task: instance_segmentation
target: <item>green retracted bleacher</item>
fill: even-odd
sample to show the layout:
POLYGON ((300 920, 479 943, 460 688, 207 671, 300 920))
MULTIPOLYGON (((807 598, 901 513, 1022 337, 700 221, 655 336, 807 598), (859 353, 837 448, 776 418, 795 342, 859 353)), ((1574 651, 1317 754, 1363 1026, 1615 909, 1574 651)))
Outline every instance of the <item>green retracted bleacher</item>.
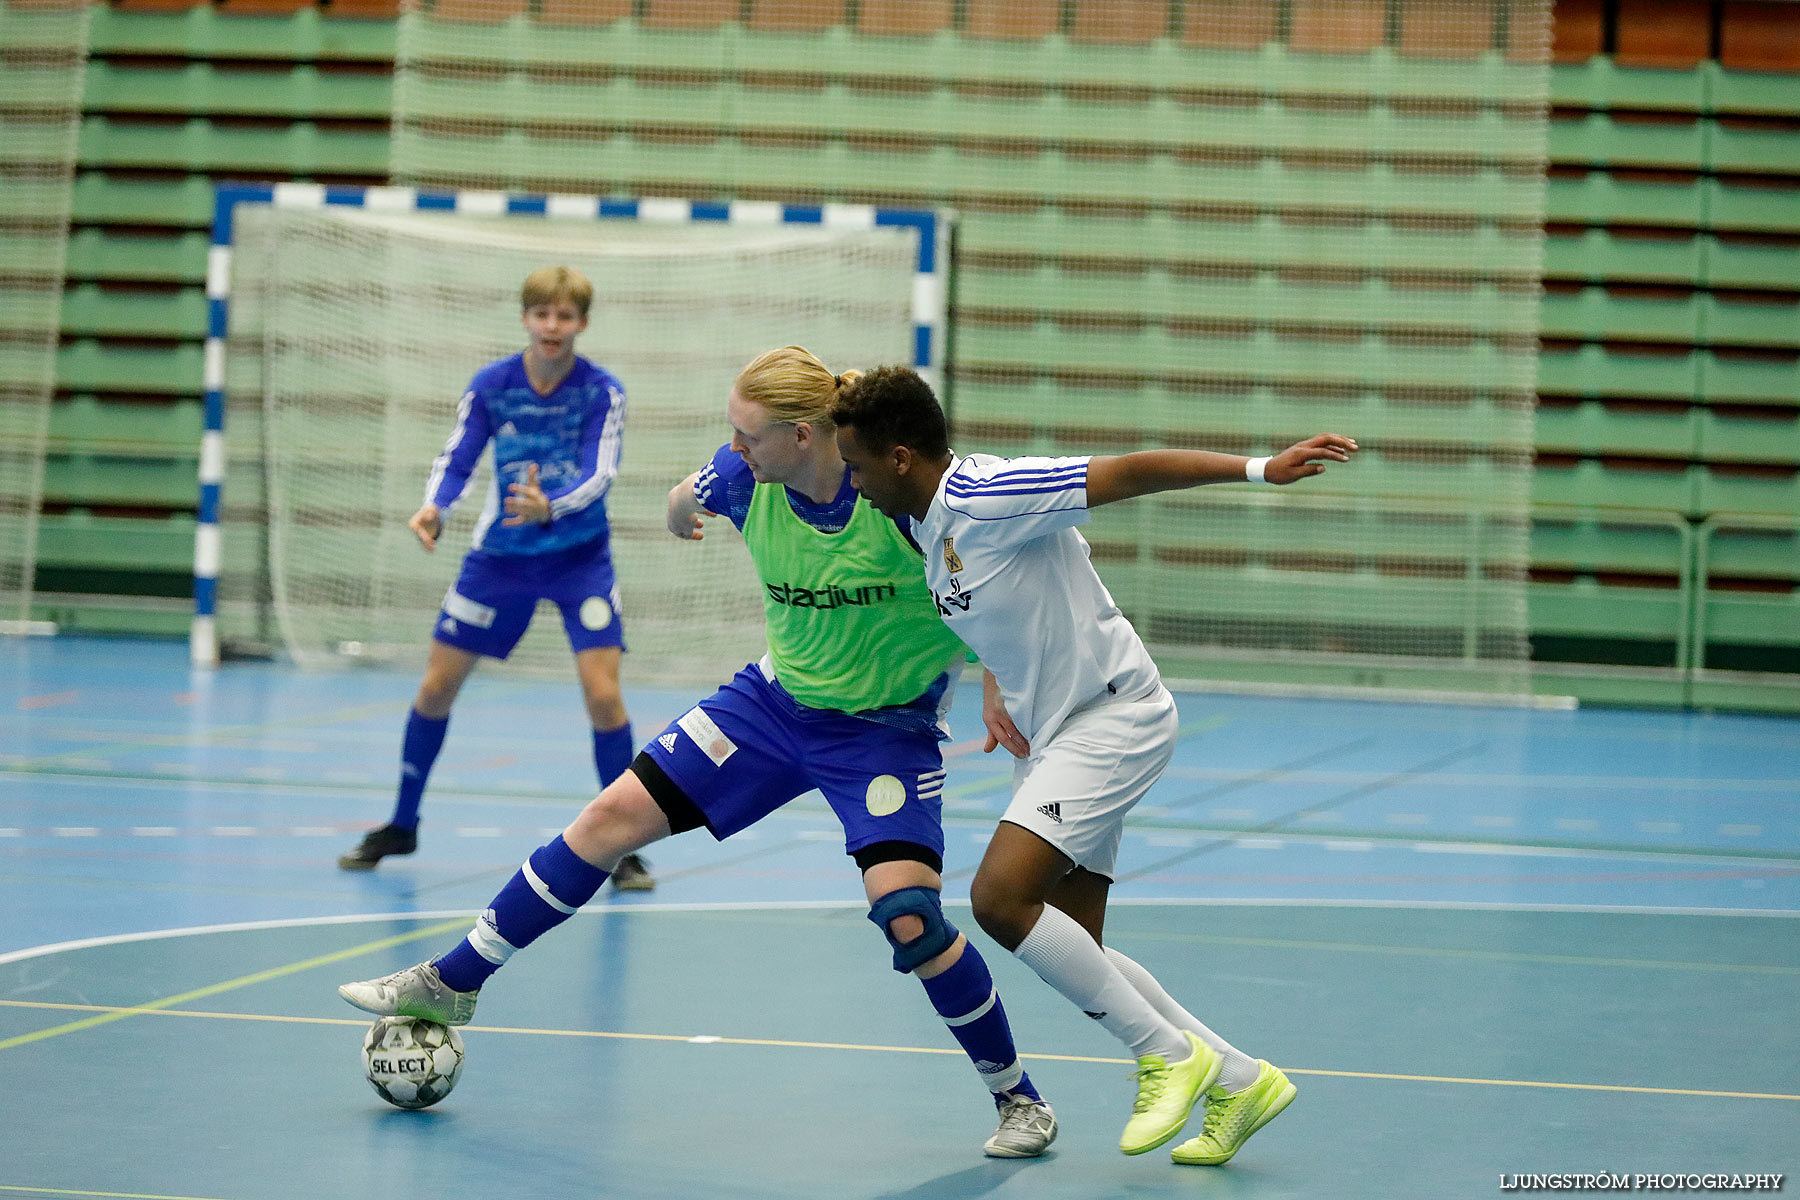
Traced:
POLYGON ((1532 620, 1540 655, 1687 666, 1678 695, 1692 703, 1749 702, 1792 707, 1748 673, 1800 671, 1800 339, 1800 5, 1669 0, 1564 0, 1558 5, 1550 200, 1540 391, 1532 620), (1567 552, 1578 530, 1581 555, 1567 552))
POLYGON ((51 412, 38 549, 38 610, 67 628, 178 633, 190 621, 197 458, 201 424, 201 344, 207 321, 204 285, 216 178, 305 178, 373 183, 385 180, 394 7, 259 1, 212 4, 134 1, 97 6, 93 14, 55 396, 51 412))
MULTIPOLYGON (((1374 388, 1442 378, 1433 347, 1375 330, 1351 344, 1271 336, 1289 296, 1258 273, 1270 261, 1374 261, 1390 274, 1313 281, 1319 304, 1349 307, 1370 296, 1428 326, 1503 327, 1530 297, 1494 289, 1405 295, 1395 280, 1462 264, 1503 275, 1515 247, 1491 225, 1454 235, 1402 220, 1322 222, 1303 228, 1243 211, 1254 198, 1311 187, 1319 156, 1340 148, 1371 155, 1357 184, 1401 213, 1453 212, 1473 190, 1515 187, 1476 160, 1423 173, 1393 164, 1443 139, 1404 91, 1493 88, 1498 55, 1419 66, 1419 45, 1389 44, 1375 16, 1357 58, 1189 44, 1167 5, 1130 5, 1131 20, 1104 21, 1093 4, 865 0, 848 5, 692 0, 525 0, 468 8, 470 45, 506 44, 518 59, 555 59, 559 27, 609 39, 617 70, 576 83, 598 116, 590 138, 552 143, 585 173, 658 181, 685 195, 732 178, 749 194, 806 196, 795 181, 846 174, 886 196, 930 195, 921 178, 952 176, 989 199, 963 211, 957 357, 967 366, 959 397, 995 451, 1049 448, 1044 413, 1097 389, 1179 430, 1183 396, 1242 374, 1264 379, 1227 418, 1193 421, 1194 443, 1241 449, 1261 431, 1305 427, 1305 391, 1361 379, 1374 388), (859 89, 821 66, 860 53, 859 71, 909 93, 909 143, 875 153, 861 140, 882 132, 891 90, 859 89), (1241 169, 1197 171, 1184 157, 1185 128, 1227 129, 1247 150, 1241 169), (1308 97, 1314 145, 1285 159, 1249 153, 1308 97), (1332 70, 1358 71, 1357 92, 1410 54, 1386 101, 1338 112, 1332 70), (1207 274, 1184 269, 1187 245, 1236 221, 1207 274), (979 77, 947 75, 945 46, 981 37, 979 77), (1071 203, 1018 183, 1027 158, 1071 203), (1205 378, 1185 370, 1200 345, 1215 365, 1205 378), (1162 72, 1155 90, 1130 77, 1149 60, 1162 72), (1119 160, 1141 167, 1122 189, 1119 160), (1123 288, 1141 300, 1115 312, 1123 288)), ((1800 156, 1800 4, 1722 0, 1560 0, 1557 11, 1530 596, 1533 641, 1550 688, 1621 700, 1792 705, 1791 693, 1717 671, 1800 671, 1800 156), (1582 669, 1598 662, 1704 669, 1583 682, 1582 669)), ((383 0, 121 0, 95 10, 40 545, 40 608, 72 627, 178 631, 186 624, 211 182, 225 177, 383 183, 389 164, 394 5, 383 0)), ((1482 399, 1412 411, 1414 439, 1447 445, 1481 436, 1482 399)), ((1117 565, 1121 589, 1147 596, 1171 584, 1180 556, 1117 565)), ((430 94, 445 116, 478 120, 485 93, 448 74, 430 94)), ((1274 2, 1237 8, 1283 22, 1298 47, 1306 9, 1274 2)), ((1390 437, 1391 410, 1369 402, 1366 428, 1390 437)), ((529 127, 495 129, 496 141, 536 143, 529 127)), ((1097 421, 1068 429, 1096 449, 1097 421)), ((1398 478, 1377 452, 1361 468, 1398 478)), ((439 15, 455 19, 459 0, 435 0, 439 15)))

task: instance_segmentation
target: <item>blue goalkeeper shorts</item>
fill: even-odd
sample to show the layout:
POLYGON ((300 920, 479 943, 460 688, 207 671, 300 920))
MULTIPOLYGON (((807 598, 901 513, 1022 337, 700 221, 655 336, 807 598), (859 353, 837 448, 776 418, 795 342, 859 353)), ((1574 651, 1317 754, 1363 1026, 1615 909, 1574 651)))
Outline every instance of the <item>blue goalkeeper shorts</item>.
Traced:
POLYGON ((898 841, 926 847, 941 859, 944 847, 941 810, 945 774, 938 740, 930 734, 900 729, 835 711, 807 708, 767 679, 754 663, 647 743, 643 750, 699 811, 712 835, 721 840, 748 827, 809 790, 819 789, 843 826, 846 852, 851 854, 879 842, 898 841))
POLYGON ((609 550, 609 538, 601 539, 541 555, 493 554, 473 549, 465 556, 458 578, 443 602, 434 630, 434 640, 480 655, 505 660, 524 634, 542 598, 558 606, 572 649, 576 652, 599 647, 624 646, 619 594, 609 550))

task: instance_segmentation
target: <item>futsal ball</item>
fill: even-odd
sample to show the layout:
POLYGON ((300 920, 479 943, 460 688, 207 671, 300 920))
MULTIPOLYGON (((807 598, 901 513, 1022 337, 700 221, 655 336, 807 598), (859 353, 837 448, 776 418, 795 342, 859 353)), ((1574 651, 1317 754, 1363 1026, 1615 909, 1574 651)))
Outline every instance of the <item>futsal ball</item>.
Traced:
POLYGON ((430 1020, 406 1017, 384 1017, 374 1022, 362 1041, 366 1075, 372 1087, 385 1101, 404 1109, 423 1109, 443 1100, 454 1088, 462 1070, 465 1050, 458 1030, 430 1020))

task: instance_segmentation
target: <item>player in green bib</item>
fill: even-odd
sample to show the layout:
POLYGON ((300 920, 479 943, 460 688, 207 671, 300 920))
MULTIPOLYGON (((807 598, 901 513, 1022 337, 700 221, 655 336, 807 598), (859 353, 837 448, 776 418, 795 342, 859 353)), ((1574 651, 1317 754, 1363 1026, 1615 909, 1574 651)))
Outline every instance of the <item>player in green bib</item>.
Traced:
POLYGON ((983 1152, 1000 1158, 1041 1155, 1058 1133, 1054 1114, 1025 1074, 987 964, 942 912, 942 722, 965 652, 937 615, 908 526, 875 512, 851 485, 829 417, 832 401, 857 374, 836 375, 804 348, 789 346, 760 355, 740 372, 726 404, 734 436, 708 464, 670 491, 667 522, 674 537, 699 540, 707 516, 724 515, 741 530, 754 561, 766 617, 767 653, 667 727, 556 839, 535 851, 459 945, 437 959, 384 978, 344 985, 339 994, 366 1011, 463 1024, 473 1016, 478 989, 512 954, 573 913, 597 892, 619 859, 669 835, 703 827, 719 840, 743 830, 803 793, 819 789, 844 826, 846 851, 861 869, 872 920, 892 945, 894 969, 915 974, 993 1096, 1001 1118, 983 1152))

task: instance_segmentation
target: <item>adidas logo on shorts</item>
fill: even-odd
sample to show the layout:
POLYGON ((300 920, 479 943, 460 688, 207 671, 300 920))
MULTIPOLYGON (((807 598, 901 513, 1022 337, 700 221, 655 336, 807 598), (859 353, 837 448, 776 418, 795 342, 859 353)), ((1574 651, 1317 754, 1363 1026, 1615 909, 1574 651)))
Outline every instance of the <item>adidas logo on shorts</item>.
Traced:
POLYGON ((673 753, 677 739, 676 732, 670 731, 660 736, 657 740, 667 752, 673 753))
POLYGON ((1037 811, 1059 825, 1063 820, 1060 810, 1060 802, 1052 802, 1038 807, 1037 811))

